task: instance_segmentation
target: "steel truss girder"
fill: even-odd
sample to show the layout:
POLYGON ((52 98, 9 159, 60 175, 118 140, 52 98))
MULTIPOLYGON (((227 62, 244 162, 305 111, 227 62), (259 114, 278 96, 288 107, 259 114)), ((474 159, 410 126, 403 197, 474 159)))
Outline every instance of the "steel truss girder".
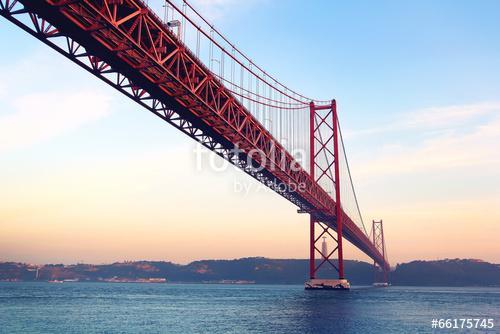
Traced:
POLYGON ((318 210, 324 217, 328 216, 331 200, 327 195, 294 160, 292 156, 281 146, 261 124, 256 121, 222 84, 173 34, 140 0, 125 0, 120 3, 107 1, 85 0, 69 4, 56 0, 39 1, 50 11, 51 6, 57 5, 61 14, 106 47, 112 53, 140 73, 144 78, 156 83, 163 92, 172 97, 188 112, 202 119, 214 131, 232 143, 237 143, 239 148, 248 154, 253 150, 264 153, 265 159, 261 159, 259 155, 253 159, 266 169, 284 184, 298 190, 299 195, 318 210))
MULTIPOLYGON (((246 155, 234 155, 235 150, 225 147, 219 141, 190 122, 158 99, 152 97, 148 92, 134 85, 128 77, 112 68, 111 66, 90 53, 81 45, 69 37, 56 33, 46 33, 38 28, 39 26, 50 25, 47 21, 26 10, 17 10, 6 12, 0 11, 0 14, 58 52, 134 101, 184 133, 218 155, 279 194, 302 209, 308 211, 312 210, 306 203, 293 192, 284 187, 279 181, 257 168, 252 164, 248 164, 246 155), (34 27, 30 27, 16 18, 20 15, 28 15, 34 27), (65 39, 65 43, 61 45, 54 42, 55 37, 65 39)), ((10 8, 0 1, 0 9, 10 8)), ((16 5, 11 3, 11 7, 16 5)))
POLYGON ((132 78, 135 84, 144 88, 144 85, 154 84, 157 92, 152 94, 164 102, 166 95, 170 103, 178 106, 177 111, 191 118, 196 118, 201 122, 200 127, 229 143, 236 144, 246 155, 253 151, 261 152, 266 159, 261 159, 260 155, 252 156, 254 162, 264 168, 263 172, 279 182, 281 187, 296 189, 294 197, 300 197, 303 204, 299 207, 316 208, 320 216, 327 218, 330 213, 329 206, 331 200, 290 155, 271 135, 231 94, 211 73, 172 33, 141 1, 125 0, 121 2, 99 1, 32 1, 20 0, 29 10, 39 14, 49 22, 51 17, 63 30, 72 32, 71 36, 74 40, 76 28, 78 38, 89 37, 94 44, 99 44, 100 49, 98 55, 109 63, 118 59, 122 65, 134 70, 139 77, 132 78), (167 50, 167 54, 160 56, 160 50, 167 50))

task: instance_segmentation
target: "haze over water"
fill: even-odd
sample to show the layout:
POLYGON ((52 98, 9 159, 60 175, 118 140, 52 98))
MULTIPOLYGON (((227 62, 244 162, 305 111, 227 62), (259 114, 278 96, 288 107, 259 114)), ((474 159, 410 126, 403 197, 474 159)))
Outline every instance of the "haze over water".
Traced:
POLYGON ((0 333, 385 333, 397 333, 498 332, 500 324, 500 288, 394 287, 386 288, 354 287, 350 292, 326 291, 305 291, 300 285, 242 285, 77 283, 54 284, 53 283, 0 283, 0 333), (431 321, 435 318, 493 318, 496 327, 492 330, 461 330, 431 329, 431 321))

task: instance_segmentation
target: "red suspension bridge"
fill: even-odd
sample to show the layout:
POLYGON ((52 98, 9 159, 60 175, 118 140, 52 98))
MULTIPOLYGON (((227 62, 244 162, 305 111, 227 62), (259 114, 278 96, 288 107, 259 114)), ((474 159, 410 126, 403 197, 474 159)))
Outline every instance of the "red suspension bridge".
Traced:
POLYGON ((0 14, 5 18, 108 84, 270 188, 297 206, 300 213, 307 213, 310 217, 310 280, 306 287, 349 287, 344 275, 343 254, 343 237, 373 259, 377 274, 386 282, 389 265, 386 255, 382 224, 374 222, 371 234, 366 231, 353 185, 338 119, 336 101, 320 101, 305 96, 287 87, 257 65, 225 37, 186 1, 165 0, 161 18, 142 0, 0 0, 0 14), (321 280, 318 276, 323 266, 332 266, 338 273, 338 280, 321 280), (318 247, 320 239, 330 238, 336 246, 330 250, 318 247))

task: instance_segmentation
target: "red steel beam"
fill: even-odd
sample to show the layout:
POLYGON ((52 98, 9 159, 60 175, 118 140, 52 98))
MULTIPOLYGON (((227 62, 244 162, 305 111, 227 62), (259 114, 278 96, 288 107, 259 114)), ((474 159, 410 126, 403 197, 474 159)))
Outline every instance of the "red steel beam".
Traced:
POLYGON ((334 156, 335 164, 334 162, 335 184, 336 202, 335 211, 337 219, 336 224, 337 233, 338 255, 338 267, 339 279, 344 279, 343 250, 343 246, 342 242, 343 236, 343 211, 341 206, 340 179, 340 169, 339 164, 340 164, 338 144, 339 143, 338 124, 337 109, 335 100, 333 100, 331 106, 333 121, 334 152, 334 156))
MULTIPOLYGON (((310 119, 309 123, 310 127, 309 131, 310 137, 310 157, 309 161, 310 165, 310 174, 314 181, 315 178, 315 117, 315 106, 314 102, 310 102, 310 119)), ((310 225, 309 256, 309 275, 310 279, 314 279, 316 276, 315 253, 315 242, 316 244, 315 232, 316 218, 310 213, 310 225)))

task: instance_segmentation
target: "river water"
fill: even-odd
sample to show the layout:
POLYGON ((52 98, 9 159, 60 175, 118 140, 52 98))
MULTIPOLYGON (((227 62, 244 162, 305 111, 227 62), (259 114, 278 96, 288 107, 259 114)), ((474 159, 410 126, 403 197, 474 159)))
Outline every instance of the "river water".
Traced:
POLYGON ((349 291, 306 291, 299 285, 149 284, 127 283, 67 283, 59 284, 22 282, 18 283, 0 283, 0 333, 201 333, 443 333, 500 333, 500 288, 392 287, 386 288, 354 287, 349 291), (494 329, 431 329, 431 319, 461 319, 466 318, 493 319, 494 329))

